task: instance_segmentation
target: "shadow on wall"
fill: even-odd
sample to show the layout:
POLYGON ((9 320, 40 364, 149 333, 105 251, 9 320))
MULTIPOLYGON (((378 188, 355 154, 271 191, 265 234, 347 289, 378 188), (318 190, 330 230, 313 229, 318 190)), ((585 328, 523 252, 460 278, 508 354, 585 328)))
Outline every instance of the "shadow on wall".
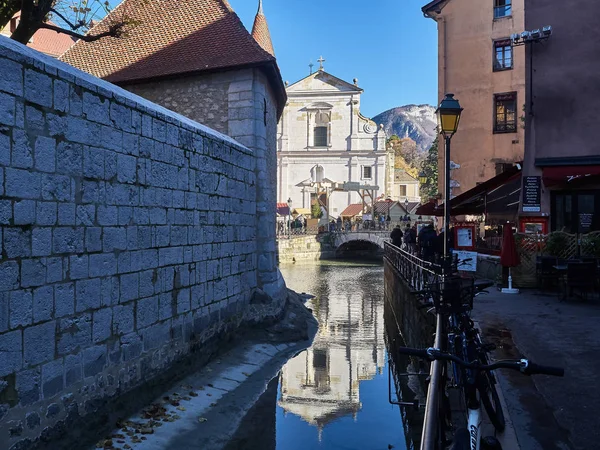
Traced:
POLYGON ((354 240, 342 244, 335 250, 335 258, 340 259, 376 260, 381 261, 383 254, 383 249, 378 245, 370 241, 358 240, 354 240))

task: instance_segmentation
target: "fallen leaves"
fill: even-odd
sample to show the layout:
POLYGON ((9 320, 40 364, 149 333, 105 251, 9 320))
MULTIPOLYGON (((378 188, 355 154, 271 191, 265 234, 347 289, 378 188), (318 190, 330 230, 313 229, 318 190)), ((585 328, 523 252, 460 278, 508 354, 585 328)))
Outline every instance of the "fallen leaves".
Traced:
POLYGON ((207 421, 209 419, 203 418, 205 417, 201 417, 197 420, 201 423, 203 423, 207 421))

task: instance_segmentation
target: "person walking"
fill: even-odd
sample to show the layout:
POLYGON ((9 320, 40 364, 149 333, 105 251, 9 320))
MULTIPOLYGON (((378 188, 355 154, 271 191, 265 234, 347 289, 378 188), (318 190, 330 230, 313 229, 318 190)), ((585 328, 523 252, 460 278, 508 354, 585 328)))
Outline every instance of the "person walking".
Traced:
POLYGON ((403 233, 400 227, 401 226, 396 226, 392 231, 390 234, 390 237, 392 241, 392 245, 393 245, 399 248, 403 245, 402 244, 403 233))
POLYGON ((429 223, 429 224, 422 228, 418 236, 418 250, 421 258, 427 261, 433 262, 435 255, 437 239, 437 234, 433 226, 433 223, 429 223))
POLYGON ((406 249, 409 253, 414 254, 416 253, 416 232, 414 228, 413 227, 412 229, 410 225, 407 225, 404 234, 404 241, 406 249))
POLYGON ((391 218, 389 214, 388 213, 386 220, 386 230, 389 230, 390 228, 391 222, 391 218))

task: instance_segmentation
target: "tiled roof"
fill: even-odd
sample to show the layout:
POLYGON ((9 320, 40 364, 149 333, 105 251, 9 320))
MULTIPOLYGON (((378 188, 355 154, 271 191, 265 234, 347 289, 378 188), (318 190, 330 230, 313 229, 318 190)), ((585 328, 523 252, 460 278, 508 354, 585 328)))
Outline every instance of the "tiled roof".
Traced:
MULTIPOLYGON (((27 46, 33 49, 53 57, 57 58, 61 55, 73 45, 75 41, 73 38, 63 33, 57 33, 56 31, 45 29, 39 29, 33 36, 27 46)), ((10 36, 7 25, 7 29, 2 30, 2 34, 10 36)), ((16 14, 13 19, 18 18, 21 14, 16 14)), ((49 24, 56 25, 54 22, 48 21, 49 24)))
POLYGON ((396 202, 390 201, 382 201, 380 202, 375 202, 374 205, 374 212, 380 214, 388 214, 390 210, 396 202))
POLYGON ((394 175, 395 177, 395 181, 407 182, 412 183, 418 183, 418 180, 413 177, 407 173, 404 169, 395 169, 394 175))
POLYGON ((361 215, 362 214, 363 206, 362 204, 350 204, 340 215, 340 216, 349 217, 353 217, 357 215, 361 215))
POLYGON ((263 12, 262 5, 262 0, 259 0, 259 7, 254 23, 252 32, 252 36, 261 47, 270 54, 274 56, 275 54, 269 30, 266 18, 263 12))
POLYGON ((125 0, 91 30, 91 35, 107 31, 110 23, 124 14, 139 23, 127 31, 125 36, 119 38, 107 37, 94 42, 79 41, 62 56, 62 60, 96 76, 118 84, 164 77, 245 66, 268 64, 276 65, 274 56, 261 48, 245 28, 239 18, 226 0, 125 0))

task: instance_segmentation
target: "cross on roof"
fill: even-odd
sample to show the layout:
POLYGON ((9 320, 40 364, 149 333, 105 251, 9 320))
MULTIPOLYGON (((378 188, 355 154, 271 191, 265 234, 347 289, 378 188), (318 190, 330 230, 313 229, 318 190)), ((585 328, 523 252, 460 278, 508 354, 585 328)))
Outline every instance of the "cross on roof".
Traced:
POLYGON ((323 62, 327 61, 321 56, 320 57, 317 61, 318 61, 320 65, 319 70, 322 71, 324 70, 323 63, 323 62))

